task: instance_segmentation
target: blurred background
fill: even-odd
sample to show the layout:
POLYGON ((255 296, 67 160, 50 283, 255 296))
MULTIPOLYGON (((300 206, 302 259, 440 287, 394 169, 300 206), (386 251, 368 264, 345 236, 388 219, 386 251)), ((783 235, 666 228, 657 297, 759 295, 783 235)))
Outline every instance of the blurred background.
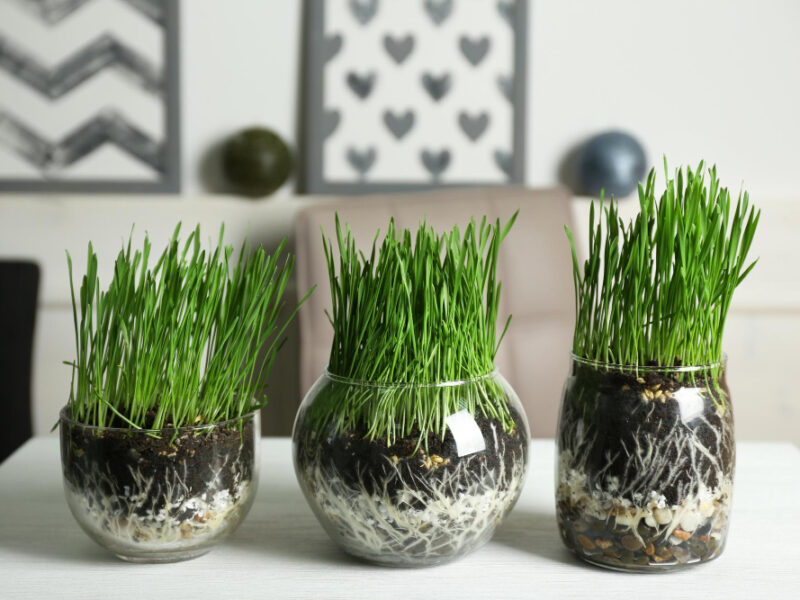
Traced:
MULTIPOLYGON (((319 225, 327 226, 336 210, 349 217, 366 244, 392 214, 409 226, 427 215, 438 227, 465 223, 474 215, 506 216, 519 207, 524 218, 503 250, 504 308, 516 317, 498 362, 526 404, 534 435, 552 437, 571 337, 573 301, 565 223, 585 239, 590 198, 603 186, 621 198, 623 215, 636 214, 635 183, 654 165, 663 186, 663 156, 672 168, 708 160, 735 194, 744 187, 763 214, 752 252, 761 262, 735 295, 725 339, 739 439, 800 441, 800 416, 793 378, 796 341, 800 336, 800 193, 796 173, 800 158, 799 3, 792 0, 721 0, 654 2, 631 0, 176 0, 0 0, 0 364, 11 437, 48 433, 68 395, 73 338, 65 249, 75 257, 77 273, 83 273, 87 241, 93 241, 107 282, 113 259, 132 227, 137 241, 148 231, 156 248, 165 244, 176 223, 199 224, 210 238, 225 221, 228 242, 240 245, 246 237, 273 249, 287 235, 299 261, 292 292, 301 294, 320 279, 319 225)), ((330 298, 324 284, 295 324, 271 377, 263 432, 287 436, 301 396, 325 364, 329 334, 322 310, 330 298)))

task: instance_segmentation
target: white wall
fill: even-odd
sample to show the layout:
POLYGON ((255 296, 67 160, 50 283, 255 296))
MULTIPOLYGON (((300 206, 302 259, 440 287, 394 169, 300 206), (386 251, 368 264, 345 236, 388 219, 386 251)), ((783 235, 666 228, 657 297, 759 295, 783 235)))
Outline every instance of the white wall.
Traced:
MULTIPOLYGON (((626 128, 641 139, 654 163, 665 153, 673 164, 697 162, 702 157, 719 163, 723 174, 738 184, 742 180, 757 197, 795 197, 794 172, 800 158, 800 79, 797 75, 800 51, 795 29, 800 21, 800 2, 793 0, 673 0, 667 2, 632 0, 529 0, 528 123, 528 181, 543 186, 556 182, 559 163, 567 151, 593 133, 612 127, 626 128)), ((297 132, 303 1, 297 0, 182 0, 181 5, 182 139, 184 192, 190 196, 203 192, 205 179, 214 178, 209 149, 237 129, 257 123, 272 127, 294 146, 297 132)))
POLYGON ((184 194, 192 195, 202 192, 207 179, 215 180, 218 176, 212 164, 214 146, 239 129, 253 125, 267 126, 283 137, 291 146, 295 146, 298 114, 301 37, 301 0, 183 0, 181 4, 182 132, 184 194))
MULTIPOLYGON (((795 0, 602 0, 529 0, 528 123, 528 180, 536 186, 556 182, 559 162, 569 149, 593 133, 612 127, 626 128, 641 139, 653 163, 658 164, 665 153, 673 164, 695 163, 702 158, 719 163, 723 175, 738 185, 742 180, 756 197, 796 197, 795 169, 800 160, 800 79, 797 75, 800 53, 796 30, 800 20, 800 3, 795 0)), ((200 171, 207 148, 239 127, 257 123, 272 127, 294 145, 296 138, 301 21, 301 0, 184 0, 182 7, 183 132, 185 192, 192 195, 202 190, 200 171)))
MULTIPOLYGON (((675 0, 668 2, 625 0, 531 0, 529 31, 528 181, 537 185, 554 183, 562 155, 585 136, 608 127, 622 127, 640 136, 653 160, 666 153, 673 165, 705 157, 718 163, 725 182, 736 188, 743 179, 765 213, 754 252, 762 257, 759 266, 737 295, 726 338, 740 437, 800 439, 800 413, 788 374, 793 372, 796 340, 800 338, 800 250, 794 241, 800 233, 800 191, 795 170, 800 161, 800 76, 800 45, 791 28, 800 23, 800 3, 792 0, 675 0)), ((236 129, 257 123, 274 128, 294 146, 297 119, 301 4, 299 0, 186 0, 182 1, 183 159, 184 198, 85 198, 0 196, 0 256, 29 256, 43 264, 42 308, 37 330, 34 391, 37 403, 36 431, 46 431, 65 398, 69 374, 59 363, 72 352, 64 248, 79 254, 76 270, 81 272, 86 241, 93 239, 107 264, 134 221, 139 232, 149 230, 161 245, 177 220, 202 223, 208 233, 223 219, 228 223, 231 241, 240 241, 249 230, 250 238, 271 245, 289 232, 295 211, 306 201, 292 196, 290 185, 270 199, 254 202, 223 197, 203 198, 203 179, 209 176, 208 149, 236 129)), ((580 223, 585 221, 586 201, 576 200, 573 209, 580 223)), ((287 386, 282 392, 296 396, 300 391, 287 386)), ((291 363, 283 373, 291 378, 291 363)))
POLYGON ((603 0, 534 0, 531 13, 529 172, 532 183, 550 183, 565 150, 596 130, 620 126, 641 138, 652 161, 658 164, 665 153, 672 164, 695 163, 702 158, 718 163, 724 176, 736 187, 742 180, 758 199, 799 196, 795 172, 800 159, 800 79, 797 75, 800 56, 797 28, 800 23, 800 3, 795 0, 603 0))

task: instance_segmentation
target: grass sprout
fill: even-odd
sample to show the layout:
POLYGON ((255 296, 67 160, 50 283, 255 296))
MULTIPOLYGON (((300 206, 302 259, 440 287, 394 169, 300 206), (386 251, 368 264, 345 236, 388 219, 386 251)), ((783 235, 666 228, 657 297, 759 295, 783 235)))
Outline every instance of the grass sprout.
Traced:
POLYGON ((665 160, 666 189, 657 201, 655 190, 655 170, 651 171, 645 184, 638 187, 640 211, 634 221, 624 224, 613 199, 606 205, 602 196, 598 212, 592 202, 590 213, 588 258, 580 269, 572 232, 565 228, 572 250, 576 319, 572 353, 583 358, 622 365, 686 366, 712 364, 721 360, 723 331, 734 291, 755 266, 755 261, 748 264, 747 257, 761 214, 750 206, 748 192, 741 191, 734 207, 728 189, 720 186, 715 166, 706 172, 702 161, 695 171, 679 169, 671 179, 665 160))
POLYGON ((266 392, 263 383, 283 342, 283 332, 307 297, 303 298, 285 322, 278 321, 294 258, 290 256, 282 257, 286 239, 270 257, 261 246, 249 254, 244 244, 232 266, 233 246, 223 246, 224 224, 216 247, 205 250, 201 246, 199 225, 181 246, 179 223, 168 245, 151 270, 148 264, 152 248, 147 236, 142 249, 133 251, 130 238, 116 258, 112 280, 106 290, 100 290, 97 255, 89 242, 87 268, 76 295, 71 257, 67 251, 77 356, 70 364, 73 370, 68 410, 75 421, 96 426, 125 426, 135 429, 157 429, 208 424, 238 418, 266 404, 266 392))
POLYGON ((336 218, 336 243, 339 252, 338 267, 333 242, 323 237, 332 297, 332 311, 328 316, 334 331, 328 370, 335 377, 381 385, 379 393, 365 387, 334 382, 317 397, 310 420, 318 434, 331 420, 337 430, 366 426, 368 438, 385 437, 389 445, 398 437, 418 433, 421 439, 434 430, 444 435, 446 416, 465 408, 500 420, 509 431, 514 425, 503 392, 489 375, 494 369, 494 358, 511 319, 498 336, 497 323, 501 286, 496 277, 499 246, 516 220, 516 213, 506 224, 470 221, 462 236, 458 227, 440 235, 423 222, 414 235, 410 230, 396 230, 393 219, 379 245, 377 233, 368 256, 358 252, 351 231, 336 218), (435 384, 465 380, 470 382, 460 386, 435 384))

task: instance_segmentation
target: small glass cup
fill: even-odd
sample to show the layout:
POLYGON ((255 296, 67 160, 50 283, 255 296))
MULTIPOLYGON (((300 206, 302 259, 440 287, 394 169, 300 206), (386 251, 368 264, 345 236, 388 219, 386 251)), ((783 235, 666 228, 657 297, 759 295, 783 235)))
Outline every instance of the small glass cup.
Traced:
POLYGON ((519 497, 525 479, 529 440, 528 422, 518 398, 504 378, 496 372, 472 380, 426 384, 393 384, 356 381, 325 372, 309 391, 298 412, 293 433, 294 467, 301 487, 313 511, 329 536, 349 554, 368 561, 391 566, 427 566, 446 562, 470 552, 487 542, 519 497), (417 432, 390 441, 384 434, 373 438, 364 423, 339 423, 337 407, 342 403, 364 403, 379 411, 390 402, 413 407, 423 403, 462 407, 446 419, 445 431, 433 432, 422 438, 417 432), (481 410, 478 398, 486 405, 502 408, 506 416, 506 426, 495 416, 481 410))
POLYGON ((570 373, 565 384, 557 437, 556 499, 559 530, 566 546, 585 561, 616 570, 650 572, 670 570, 714 559, 722 552, 727 534, 732 497, 735 451, 732 407, 725 379, 725 362, 699 366, 673 367, 642 367, 596 362, 571 355, 570 373))
POLYGON ((200 556, 236 529, 249 511, 255 496, 258 480, 258 448, 260 436, 259 410, 231 420, 213 424, 157 430, 137 430, 122 428, 90 426, 74 421, 66 406, 60 414, 61 459, 65 494, 70 510, 84 531, 99 544, 125 561, 149 563, 180 561, 200 556))

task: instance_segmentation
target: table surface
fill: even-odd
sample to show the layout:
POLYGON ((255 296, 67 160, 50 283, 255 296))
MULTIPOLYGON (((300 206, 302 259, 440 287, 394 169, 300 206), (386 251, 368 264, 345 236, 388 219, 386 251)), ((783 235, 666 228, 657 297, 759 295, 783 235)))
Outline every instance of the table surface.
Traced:
POLYGON ((458 598, 618 598, 623 590, 644 598, 797 598, 800 591, 800 451, 789 443, 738 443, 736 486, 731 529, 727 549, 717 561, 670 574, 638 575, 607 571, 581 563, 562 546, 555 523, 553 493, 554 442, 534 440, 526 486, 515 509, 487 546, 460 560, 444 566, 413 570, 377 567, 349 559, 329 540, 309 509, 296 482, 291 464, 290 440, 265 437, 261 446, 261 482, 254 506, 239 530, 207 555, 187 562, 157 565, 137 565, 121 562, 91 541, 73 519, 63 498, 57 438, 43 437, 32 439, 0 466, 0 598, 210 598, 369 598, 373 599, 458 598))

